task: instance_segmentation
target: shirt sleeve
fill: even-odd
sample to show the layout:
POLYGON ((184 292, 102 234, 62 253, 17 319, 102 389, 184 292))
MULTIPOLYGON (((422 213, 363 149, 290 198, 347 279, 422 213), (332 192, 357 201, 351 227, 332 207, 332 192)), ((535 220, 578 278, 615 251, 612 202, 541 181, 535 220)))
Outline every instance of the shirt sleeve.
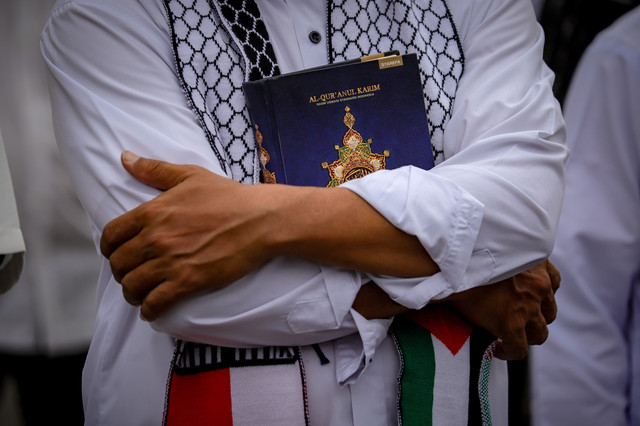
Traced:
POLYGON ((496 0, 492 1, 449 2, 465 54, 465 68, 459 84, 451 116, 444 133, 445 160, 429 171, 412 168, 373 174, 344 186, 360 195, 397 227, 418 238, 442 271, 424 279, 401 280, 391 277, 371 277, 398 302, 410 308, 420 308, 433 298, 439 298, 480 285, 501 280, 528 268, 548 257, 553 247, 564 187, 564 166, 568 153, 565 144, 564 123, 559 106, 552 93, 553 74, 542 61, 544 38, 529 2, 496 0))
MULTIPOLYGON (((56 138, 63 158, 77 192, 98 234, 109 221, 157 195, 157 190, 137 182, 122 167, 119 159, 122 150, 128 149, 141 155, 177 163, 197 164, 219 174, 223 172, 180 88, 176 75, 166 21, 162 10, 151 14, 135 3, 121 2, 116 10, 112 3, 65 3, 54 10, 42 36, 41 49, 47 66, 56 138)), ((351 305, 360 286, 361 278, 358 273, 293 258, 277 258, 227 288, 185 300, 152 325, 155 329, 188 340, 229 346, 282 345, 314 343, 356 333, 358 328, 350 313, 351 305)), ((106 294, 119 294, 119 284, 108 274, 102 277, 98 292, 99 304, 107 299, 106 294)))

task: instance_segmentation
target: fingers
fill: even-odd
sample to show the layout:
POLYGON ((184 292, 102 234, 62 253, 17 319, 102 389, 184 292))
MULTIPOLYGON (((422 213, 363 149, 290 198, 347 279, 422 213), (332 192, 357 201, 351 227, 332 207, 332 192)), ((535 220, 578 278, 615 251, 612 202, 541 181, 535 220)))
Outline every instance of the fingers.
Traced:
POLYGON ((559 272, 553 264, 548 259, 543 262, 550 284, 550 288, 547 292, 547 294, 542 297, 540 305, 540 310, 547 324, 553 323, 557 315, 557 306, 555 300, 555 294, 560 285, 561 277, 559 272))
POLYGON ((542 316, 535 321, 530 321, 524 328, 516 328, 513 334, 499 339, 494 355, 500 359, 507 360, 521 360, 527 356, 530 345, 539 345, 545 342, 549 333, 546 322, 542 316))
POLYGON ((154 257, 152 250, 155 248, 150 244, 145 244, 140 236, 141 231, 134 227, 127 229, 128 222, 125 222, 120 225, 114 224, 104 231, 101 241, 101 250, 104 256, 109 260, 112 273, 117 282, 121 282, 124 276, 137 267, 146 261, 154 257))
POLYGON ((525 358, 528 353, 528 345, 527 338, 523 330, 509 338, 502 338, 498 340, 494 354, 498 358, 504 360, 519 360, 525 358))
POLYGON ((152 259, 141 264, 124 275, 120 282, 125 300, 130 304, 134 306, 138 306, 142 305, 146 297, 160 284, 166 280, 167 275, 164 267, 161 261, 157 259, 152 259))
POLYGON ((546 320, 541 313, 537 318, 528 322, 525 328, 528 345, 539 345, 543 344, 546 340, 549 333, 546 320))
POLYGON ((507 360, 520 360, 526 357, 528 353, 528 349, 530 345, 540 345, 544 343, 548 337, 549 332, 546 319, 541 315, 534 320, 530 320, 524 327, 514 327, 511 334, 503 337, 499 339, 494 355, 500 359, 507 360))
POLYGON ((142 303, 140 310, 140 315, 143 320, 148 321, 154 321, 167 310, 188 295, 192 293, 185 290, 184 286, 172 281, 166 281, 156 286, 147 296, 142 303))
POLYGON ((121 158, 122 163, 125 169, 135 178, 141 182, 162 190, 166 190, 179 184, 191 175, 194 167, 189 165, 179 165, 157 160, 140 157, 129 151, 123 151, 121 158))
POLYGON ((548 260, 546 260, 546 269, 551 281, 552 288, 554 293, 557 291, 560 286, 561 280, 561 276, 559 272, 553 264, 548 260))
POLYGON ((146 262, 125 275, 121 282, 123 295, 126 301, 133 306, 140 306, 140 314, 141 318, 147 321, 154 321, 168 309, 187 295, 194 292, 189 290, 189 286, 186 286, 173 279, 165 279, 169 275, 165 269, 161 260, 157 259, 153 259, 146 262))
POLYGON ((557 307, 554 295, 550 294, 549 296, 544 298, 541 303, 540 309, 543 316, 547 324, 551 324, 556 318, 557 314, 557 307))
MULTIPOLYGON (((162 190, 170 189, 192 176, 197 167, 189 165, 178 165, 156 160, 140 157, 128 151, 123 151, 121 158, 122 164, 131 175, 141 182, 162 190)), ((116 249, 125 242, 138 234, 143 227, 143 220, 140 216, 140 206, 132 211, 128 212, 108 223, 104 228, 100 244, 100 250, 105 257, 109 258, 116 249)))
POLYGON ((143 227, 141 222, 136 217, 136 211, 135 209, 118 217, 110 222, 104 227, 100 242, 100 249, 103 256, 109 259, 116 249, 126 242, 134 237, 140 232, 143 227))

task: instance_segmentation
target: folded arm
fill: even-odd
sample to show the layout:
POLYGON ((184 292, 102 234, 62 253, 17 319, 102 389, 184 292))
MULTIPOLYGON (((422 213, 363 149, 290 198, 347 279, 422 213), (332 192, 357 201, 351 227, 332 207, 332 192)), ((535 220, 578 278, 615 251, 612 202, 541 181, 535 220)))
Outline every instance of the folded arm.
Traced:
MULTIPOLYGON (((549 77, 545 74, 516 84, 515 96, 520 96, 538 83, 543 97, 528 100, 509 112, 516 117, 530 110, 541 117, 523 129, 507 116, 480 117, 469 130, 463 120, 470 108, 459 108, 451 120, 469 131, 446 137, 449 160, 430 173, 412 169, 375 174, 348 188, 360 196, 343 189, 334 190, 242 187, 217 175, 224 175, 177 83, 161 15, 144 17, 131 27, 126 14, 119 15, 116 23, 137 34, 124 40, 114 36, 113 25, 93 15, 99 4, 59 12, 75 18, 70 26, 63 16, 54 18, 43 36, 43 53, 49 67, 57 140, 83 204, 98 229, 129 210, 141 214, 143 222, 133 221, 134 228, 106 236, 104 251, 110 258, 116 277, 125 284, 125 295, 132 303, 151 303, 150 289, 162 293, 167 273, 183 281, 179 274, 190 268, 172 268, 172 262, 189 262, 189 252, 181 252, 174 238, 176 223, 187 228, 184 233, 207 246, 207 235, 192 230, 210 222, 191 210, 181 191, 195 195, 193 206, 198 206, 202 197, 192 184, 203 171, 186 170, 187 178, 161 193, 168 185, 132 179, 120 165, 119 157, 124 148, 148 157, 195 165, 210 171, 206 180, 241 195, 240 200, 249 204, 273 197, 295 204, 278 204, 298 214, 262 216, 267 224, 284 223, 292 233, 260 234, 261 225, 248 234, 232 226, 239 217, 232 208, 226 212, 231 225, 226 231, 228 269, 213 271, 200 267, 206 282, 196 279, 192 288, 165 292, 171 303, 155 303, 161 311, 177 300, 197 292, 170 311, 165 321, 153 326, 172 334, 215 343, 260 344, 260 330, 273 328, 267 319, 274 321, 299 344, 311 338, 335 338, 338 334, 314 337, 307 332, 343 328, 342 334, 356 331, 348 314, 362 279, 356 271, 312 263, 315 273, 309 274, 309 262, 280 255, 293 255, 369 272, 385 292, 408 308, 412 288, 419 288, 418 308, 434 297, 441 297, 515 273, 543 258, 553 225, 553 210, 558 191, 543 196, 539 187, 556 183, 562 161, 562 145, 554 140, 558 131, 555 108, 542 113, 534 104, 548 102, 549 77), (327 239, 312 225, 329 221, 328 212, 352 212, 354 208, 368 216, 339 224, 358 238, 327 239), (299 326, 286 321, 302 305, 319 324, 299 326), (385 184, 384 198, 368 198, 380 178, 385 184), (421 278, 416 283, 380 275, 433 276, 435 280, 421 278), (307 298, 295 289, 316 289, 317 298, 307 298), (530 175, 518 177, 523 161, 531 168, 530 175), (154 233, 151 223, 160 223, 169 233, 154 233), (133 72, 122 74, 119 63, 133 64, 133 72), (550 177, 532 185, 533 178, 551 171, 550 177), (78 40, 77 33, 92 34, 92 42, 78 40), (201 293, 206 288, 219 288, 236 279, 234 286, 201 293), (460 172, 459 163, 469 163, 469 175, 460 172), (245 245, 244 256, 235 256, 237 244, 245 245), (324 319, 329 311, 334 317, 330 328, 324 319), (249 324, 254 331, 240 343, 249 324), (148 238, 139 242, 126 238, 133 235, 148 238), (408 203, 398 206, 395 192, 408 203), (92 55, 98 41, 102 55, 92 55), (159 205, 177 198, 158 210, 149 202, 159 205), (479 252, 489 263, 475 261, 479 252), (274 276, 274 265, 286 267, 274 276), (122 253, 143 253, 134 259, 122 253), (117 253, 129 244, 134 250, 117 253), (253 284, 241 291, 240 282, 253 284), (507 253, 517 246, 517 256, 507 253), (483 203, 491 206, 483 215, 483 203), (525 229, 534 218, 532 229, 525 229), (255 191, 274 191, 256 195, 255 191), (551 135, 547 141, 540 133, 551 135)), ((469 89, 461 82, 459 98, 487 96, 469 89)), ((243 216, 249 225, 262 217, 243 216)), ((221 207, 215 201, 207 198, 206 206, 221 207)), ((143 311, 151 320, 159 311, 143 311)), ((502 98, 497 92, 489 97, 499 103, 502 98)), ((233 202, 232 197, 218 203, 224 206, 233 202)))
MULTIPOLYGON (((68 3, 54 11, 43 33, 41 47, 49 72, 49 85, 54 117, 54 127, 59 148, 77 192, 96 231, 97 244, 107 223, 149 201, 159 201, 173 195, 135 180, 121 165, 121 152, 128 149, 144 156, 200 167, 199 172, 206 170, 211 179, 217 178, 241 197, 245 187, 226 178, 176 80, 173 57, 168 46, 165 17, 162 10, 143 16, 140 8, 119 4, 124 10, 109 11, 101 4, 68 3), (96 46, 100 46, 101 55, 94 55, 96 46), (128 69, 123 70, 121 64, 127 64, 128 69)), ((202 309, 173 310, 172 323, 157 324, 157 328, 175 335, 216 344, 253 345, 264 344, 264 337, 278 327, 279 332, 269 344, 288 344, 335 338, 359 331, 349 311, 362 280, 359 272, 284 256, 263 262, 268 256, 261 254, 250 259, 256 269, 236 282, 237 294, 225 288, 186 299, 183 308, 191 308, 200 300, 202 309), (205 323, 211 325, 206 333, 196 327, 205 323)), ((118 284, 114 278, 103 273, 98 290, 98 302, 105 310, 124 309, 125 301, 114 301, 108 298, 118 284)), ((196 226, 198 222, 177 214, 179 224, 196 226)), ((230 283, 230 278, 218 282, 214 270, 211 289, 230 283)), ((420 245, 412 242, 413 247, 428 265, 428 259, 420 245)), ((280 253, 294 252, 293 245, 280 243, 280 253)), ((365 204, 351 192, 340 190, 349 200, 365 204)), ((184 271, 184 268, 150 267, 154 271, 184 271)), ((184 198, 178 197, 174 212, 188 203, 184 198)), ((229 276, 237 278, 252 268, 248 268, 242 273, 229 272, 229 276)), ((402 233, 386 224, 386 232, 402 233)), ((429 266, 421 267, 420 274, 430 273, 429 266)), ((148 256, 148 246, 138 252, 148 256)), ((149 216, 159 219, 152 208, 149 216)), ((179 187, 189 189, 187 181, 179 187)), ((404 235, 400 237, 405 242, 411 240, 404 235)), ((379 272, 394 272, 382 268, 379 272)))

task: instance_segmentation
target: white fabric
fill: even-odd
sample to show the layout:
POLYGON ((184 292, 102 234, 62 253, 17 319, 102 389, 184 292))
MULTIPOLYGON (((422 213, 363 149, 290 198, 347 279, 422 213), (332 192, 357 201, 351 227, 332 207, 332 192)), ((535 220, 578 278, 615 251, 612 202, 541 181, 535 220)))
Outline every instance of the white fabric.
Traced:
MULTIPOLYGON (((56 146, 51 119, 51 109, 46 85, 45 68, 38 46, 40 32, 55 1, 39 0, 35 2, 1 2, 0 49, 8 59, 0 61, 0 125, 11 170, 22 232, 28 250, 25 256, 25 266, 19 281, 9 292, 0 296, 0 352, 18 355, 44 355, 55 356, 76 354, 87 350, 91 340, 95 315, 95 282, 98 276, 100 261, 96 253, 86 216, 65 171, 56 146)), ((3 198, 0 209, 6 206, 3 198)))
POLYGON ((567 166, 566 194, 558 232, 558 241, 551 258, 562 275, 562 284, 557 294, 558 317, 550 327, 549 340, 532 353, 533 412, 535 425, 601 424, 616 425, 640 425, 640 119, 640 8, 636 8, 599 35, 585 53, 573 78, 565 107, 569 147, 573 150, 567 166))
POLYGON ((22 269, 25 246, 20 226, 11 177, 8 163, 1 134, 0 135, 0 248, 0 255, 5 255, 0 264, 0 293, 4 293, 15 284, 19 277, 22 269))
POLYGON ((432 337, 432 343, 434 347, 435 368, 434 383, 434 388, 442 389, 442 392, 433 392, 433 425, 439 425, 449 421, 450 424, 463 425, 468 422, 469 378, 471 368, 470 357, 470 339, 468 339, 455 355, 437 338, 432 337), (461 407, 465 401, 467 404, 461 407))
MULTIPOLYGON (((419 307, 431 299, 509 275, 545 257, 550 252, 560 202, 564 159, 563 122, 551 92, 552 75, 541 63, 543 39, 529 3, 517 1, 458 1, 449 2, 466 54, 467 71, 461 80, 452 118, 445 134, 446 161, 429 174, 410 168, 362 180, 350 186, 385 214, 393 223, 420 237, 434 258, 443 259, 443 272, 429 279, 401 280, 390 277, 374 277, 395 298, 409 304, 414 294, 420 294, 419 307), (369 198, 379 179, 398 187, 379 200, 369 198), (446 254, 456 246, 452 258, 446 254)), ((136 309, 124 303, 119 285, 112 279, 106 262, 99 282, 97 325, 84 376, 84 400, 88 424, 157 424, 160 420, 173 341, 164 332, 187 339, 222 345, 305 344, 320 341, 327 356, 334 361, 338 380, 351 383, 340 388, 335 377, 325 375, 310 347, 304 347, 311 417, 317 424, 392 424, 396 416, 395 387, 398 362, 392 343, 385 336, 387 321, 367 321, 349 310, 363 277, 358 273, 289 258, 276 259, 223 290, 186 300, 151 326, 139 320, 136 309), (362 357, 370 361, 375 349, 375 360, 362 369, 362 357)), ((156 0, 61 1, 55 8, 42 36, 42 51, 50 72, 50 87, 59 146, 93 226, 96 242, 105 223, 158 193, 128 176, 119 163, 120 152, 126 148, 139 154, 173 162, 197 164, 221 174, 220 167, 178 85, 163 6, 156 0)), ((258 2, 261 9, 278 4, 281 8, 264 14, 279 58, 285 67, 310 66, 327 61, 308 39, 307 28, 317 29, 325 36, 325 16, 293 5, 300 2, 258 2), (278 24, 267 19, 278 15, 278 24)))

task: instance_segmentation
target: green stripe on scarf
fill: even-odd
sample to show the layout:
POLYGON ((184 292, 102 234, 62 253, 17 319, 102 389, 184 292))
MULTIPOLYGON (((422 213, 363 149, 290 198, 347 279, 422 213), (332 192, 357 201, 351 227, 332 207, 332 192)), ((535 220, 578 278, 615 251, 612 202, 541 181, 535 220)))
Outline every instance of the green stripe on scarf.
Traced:
POLYGON ((421 425, 431 425, 433 414, 433 397, 435 370, 435 358, 431 334, 424 328, 405 318, 397 317, 394 322, 393 331, 400 346, 403 354, 402 371, 400 379, 401 393, 399 404, 400 408, 401 424, 406 426, 421 425))

